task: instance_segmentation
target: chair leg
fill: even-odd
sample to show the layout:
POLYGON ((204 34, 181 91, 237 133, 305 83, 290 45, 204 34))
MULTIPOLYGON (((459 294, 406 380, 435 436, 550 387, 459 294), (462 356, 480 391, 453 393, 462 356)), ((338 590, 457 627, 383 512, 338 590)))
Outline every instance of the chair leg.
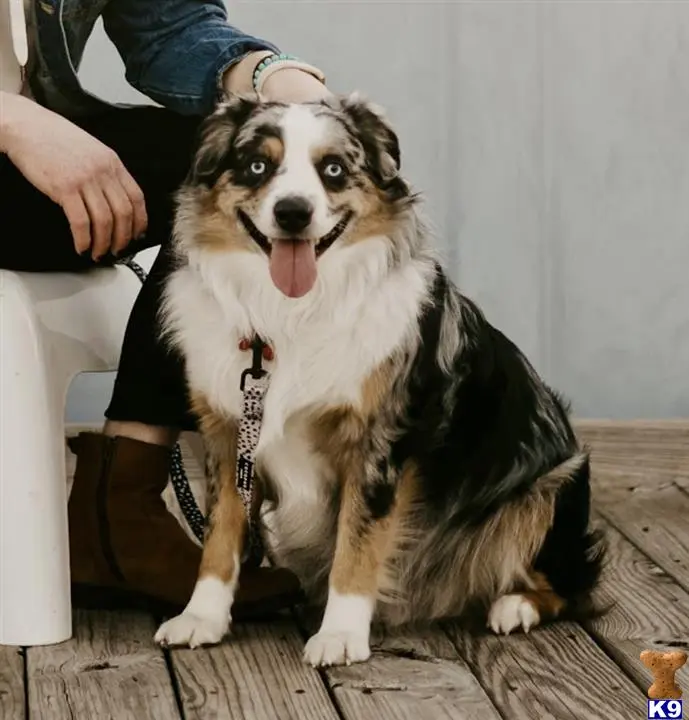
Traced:
POLYGON ((32 301, 20 279, 11 273, 0 271, 0 644, 33 646, 58 643, 70 638, 72 633, 67 514, 67 491, 65 478, 64 401, 66 390, 66 373, 52 363, 43 341, 43 330, 34 310, 32 301))

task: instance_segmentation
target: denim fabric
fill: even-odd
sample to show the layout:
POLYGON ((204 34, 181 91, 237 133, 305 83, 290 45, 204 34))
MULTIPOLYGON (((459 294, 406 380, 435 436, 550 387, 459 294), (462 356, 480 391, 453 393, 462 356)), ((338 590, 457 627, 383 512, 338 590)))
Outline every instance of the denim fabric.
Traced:
POLYGON ((244 33, 228 24, 226 9, 222 0, 34 0, 38 52, 30 70, 30 84, 35 97, 50 108, 69 116, 91 113, 111 106, 82 89, 76 74, 87 41, 98 17, 102 16, 106 32, 117 48, 126 68, 126 76, 131 85, 157 103, 184 115, 204 115, 210 112, 220 95, 220 80, 225 69, 253 50, 279 50, 272 44, 244 33))

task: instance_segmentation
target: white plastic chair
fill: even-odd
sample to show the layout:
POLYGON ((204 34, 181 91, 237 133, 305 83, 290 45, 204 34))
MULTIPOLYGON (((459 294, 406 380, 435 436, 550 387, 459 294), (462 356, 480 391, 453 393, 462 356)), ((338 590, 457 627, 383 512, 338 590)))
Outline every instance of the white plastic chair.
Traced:
MULTIPOLYGON (((116 370, 128 316, 142 284, 131 269, 120 266, 81 274, 37 274, 0 271, 0 644, 29 646, 59 643, 72 637, 65 466, 65 401, 70 382, 80 372, 116 370)), ((157 253, 156 247, 139 254, 135 261, 148 271, 157 253)))

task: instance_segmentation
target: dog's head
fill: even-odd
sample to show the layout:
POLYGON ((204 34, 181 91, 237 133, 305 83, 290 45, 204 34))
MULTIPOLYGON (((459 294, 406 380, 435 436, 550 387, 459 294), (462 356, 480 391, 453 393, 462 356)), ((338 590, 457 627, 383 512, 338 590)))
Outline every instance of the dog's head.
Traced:
POLYGON ((262 103, 238 96, 226 102, 202 124, 199 143, 183 193, 192 193, 201 212, 201 224, 194 241, 226 251, 247 251, 263 254, 275 285, 287 296, 298 297, 307 293, 316 281, 319 260, 326 252, 371 238, 389 235, 398 217, 413 200, 409 187, 399 174, 400 154, 398 137, 378 110, 355 95, 318 103, 293 105, 262 103))

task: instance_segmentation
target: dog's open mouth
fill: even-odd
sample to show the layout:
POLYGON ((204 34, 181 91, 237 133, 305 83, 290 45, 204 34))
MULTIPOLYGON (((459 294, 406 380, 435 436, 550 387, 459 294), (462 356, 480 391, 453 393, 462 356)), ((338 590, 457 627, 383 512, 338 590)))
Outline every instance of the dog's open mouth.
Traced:
MULTIPOLYGON (((245 230, 266 254, 270 255, 274 244, 280 242, 303 243, 312 242, 301 238, 289 238, 281 239, 271 242, 264 234, 260 232, 251 219, 243 210, 237 209, 237 215, 245 230)), ((348 211, 332 229, 314 243, 316 257, 322 255, 343 233, 353 216, 353 211, 348 211)))
POLYGON ((353 211, 348 211, 329 232, 316 241, 299 238, 282 238, 271 240, 261 233, 246 213, 238 208, 237 214, 240 221, 250 236, 269 257, 270 271, 273 282, 279 290, 289 297, 295 298, 305 295, 315 284, 317 273, 316 260, 341 236, 353 216, 353 211))

